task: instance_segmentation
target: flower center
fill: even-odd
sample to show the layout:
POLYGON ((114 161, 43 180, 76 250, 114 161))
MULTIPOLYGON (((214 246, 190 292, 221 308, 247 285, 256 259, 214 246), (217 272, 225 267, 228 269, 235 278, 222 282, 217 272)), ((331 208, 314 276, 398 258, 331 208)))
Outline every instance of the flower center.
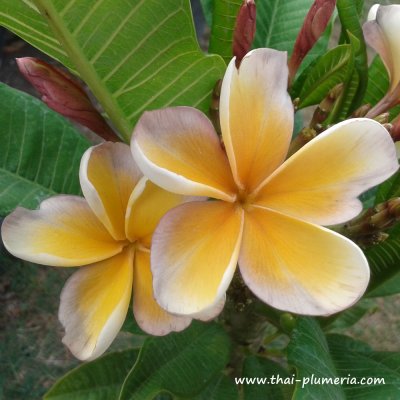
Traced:
POLYGON ((247 209, 250 204, 249 203, 249 197, 248 193, 246 189, 239 189, 237 195, 236 204, 244 209, 247 209))
POLYGON ((132 240, 127 240, 123 241, 123 247, 125 248, 130 247, 130 248, 146 252, 149 252, 150 246, 146 239, 147 238, 138 238, 140 239, 135 239, 131 241, 132 240))

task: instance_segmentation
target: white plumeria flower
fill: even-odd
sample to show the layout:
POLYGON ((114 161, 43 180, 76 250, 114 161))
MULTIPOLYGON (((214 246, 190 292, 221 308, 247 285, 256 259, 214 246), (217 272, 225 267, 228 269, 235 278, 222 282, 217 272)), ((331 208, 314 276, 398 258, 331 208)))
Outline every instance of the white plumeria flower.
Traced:
POLYGON ((155 298, 169 312, 190 316, 213 307, 224 295, 233 277, 238 262, 242 277, 254 294, 271 306, 292 312, 311 315, 329 315, 353 305, 364 293, 369 281, 369 267, 364 254, 352 241, 322 226, 342 223, 356 216, 363 208, 357 196, 391 176, 398 168, 395 148, 390 136, 383 126, 371 119, 351 119, 330 128, 285 161, 292 134, 294 110, 287 89, 288 73, 286 53, 268 49, 258 49, 246 54, 237 70, 234 58, 227 69, 222 85, 220 105, 220 116, 225 152, 211 123, 205 115, 193 108, 179 107, 146 112, 137 124, 131 144, 134 157, 141 170, 157 185, 180 194, 211 197, 216 201, 190 202, 177 206, 162 218, 153 236, 151 260, 155 298))

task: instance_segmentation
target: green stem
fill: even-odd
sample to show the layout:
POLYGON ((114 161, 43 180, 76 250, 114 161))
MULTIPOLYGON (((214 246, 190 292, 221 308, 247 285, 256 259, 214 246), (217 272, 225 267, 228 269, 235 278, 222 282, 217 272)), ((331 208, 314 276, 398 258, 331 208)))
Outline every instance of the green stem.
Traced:
POLYGON ((132 129, 119 107, 102 81, 94 67, 89 61, 81 49, 77 41, 69 31, 65 23, 60 16, 51 0, 34 0, 34 2, 60 42, 63 46, 68 55, 74 64, 81 77, 89 87, 125 141, 129 141, 132 129))

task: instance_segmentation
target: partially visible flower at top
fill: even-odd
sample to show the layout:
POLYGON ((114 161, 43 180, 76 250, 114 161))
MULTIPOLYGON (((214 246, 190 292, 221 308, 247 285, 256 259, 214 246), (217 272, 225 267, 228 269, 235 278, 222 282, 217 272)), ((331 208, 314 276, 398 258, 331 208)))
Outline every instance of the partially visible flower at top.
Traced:
POLYGON ((366 115, 369 117, 374 117, 379 114, 400 103, 400 5, 390 5, 384 6, 376 4, 369 9, 368 20, 363 26, 363 30, 366 42, 379 54, 382 59, 389 74, 390 84, 387 95, 366 115))
POLYGON ((118 137, 94 106, 86 93, 79 83, 71 76, 62 70, 39 59, 31 57, 16 58, 17 65, 21 73, 33 86, 41 94, 41 100, 49 106, 50 108, 64 116, 82 125, 87 127, 104 139, 111 141, 119 141, 118 137))
POLYGON ((351 241, 335 232, 320 226, 339 224, 356 216, 363 209, 357 195, 388 178, 398 169, 395 149, 390 136, 383 126, 371 119, 352 119, 332 127, 314 139, 285 161, 293 129, 293 106, 287 91, 288 70, 285 53, 269 49, 258 49, 246 54, 237 70, 234 58, 228 67, 222 83, 220 106, 220 116, 225 152, 212 125, 205 115, 193 108, 178 107, 146 112, 138 122, 131 143, 134 159, 147 177, 160 186, 180 194, 212 197, 218 201, 189 202, 170 210, 161 220, 153 235, 151 261, 155 298, 162 307, 175 314, 192 315, 217 304, 225 293, 233 277, 238 261, 243 280, 258 298, 276 308, 302 314, 327 315, 340 311, 356 302, 366 289, 369 279, 368 263, 361 250, 351 241))
POLYGON ((63 341, 77 358, 83 360, 94 359, 105 351, 118 333, 125 319, 129 305, 133 286, 134 314, 139 326, 145 331, 154 335, 162 335, 183 329, 191 322, 190 318, 172 316, 161 309, 153 298, 149 251, 152 233, 162 215, 168 210, 186 200, 183 196, 170 193, 156 186, 143 176, 134 162, 129 147, 125 144, 107 142, 87 150, 82 159, 80 169, 80 182, 85 199, 77 196, 55 196, 42 202, 39 210, 27 210, 19 207, 3 221, 2 236, 6 249, 17 257, 40 264, 67 267, 84 265, 69 278, 62 292, 59 313, 59 318, 66 331, 63 341))

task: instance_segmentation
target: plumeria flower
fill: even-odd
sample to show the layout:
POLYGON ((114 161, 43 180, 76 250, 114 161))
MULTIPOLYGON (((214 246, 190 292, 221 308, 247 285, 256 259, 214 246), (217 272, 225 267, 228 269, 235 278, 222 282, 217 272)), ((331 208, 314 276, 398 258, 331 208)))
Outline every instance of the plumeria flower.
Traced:
POLYGON ((139 326, 145 331, 154 335, 162 335, 184 329, 191 322, 190 318, 173 316, 160 308, 153 298, 149 248, 153 231, 162 215, 168 210, 184 201, 183 196, 170 193, 156 186, 143 176, 133 160, 129 145, 107 142, 87 150, 82 159, 80 169, 80 180, 84 198, 73 196, 55 196, 42 202, 39 210, 17 209, 5 219, 2 228, 3 241, 8 251, 19 258, 41 264, 66 267, 83 266, 69 278, 62 292, 58 318, 66 329, 63 341, 77 358, 83 360, 94 359, 105 351, 118 333, 126 317, 133 287, 134 299, 134 314, 139 326))
POLYGON ((205 115, 193 108, 179 107, 146 112, 137 124, 131 145, 135 160, 146 176, 165 189, 181 194, 210 197, 217 201, 188 202, 169 211, 161 220, 153 236, 151 258, 155 298, 161 306, 170 312, 183 315, 192 315, 212 307, 223 297, 232 279, 238 262, 243 280, 257 297, 271 306, 292 312, 313 315, 330 315, 354 304, 366 289, 369 279, 369 267, 361 250, 352 241, 320 225, 339 224, 356 216, 363 209, 357 195, 388 178, 398 169, 395 148, 387 131, 377 122, 367 119, 352 119, 330 128, 285 161, 293 129, 293 106, 287 91, 288 70, 285 53, 269 49, 258 49, 246 54, 238 70, 233 59, 227 69, 222 85, 220 105, 220 119, 225 152, 212 125, 205 115))
POLYGON ((390 85, 387 96, 379 103, 384 102, 373 116, 385 111, 400 102, 400 5, 393 5, 383 6, 376 3, 370 10, 368 16, 368 21, 363 26, 364 35, 367 42, 380 56, 385 65, 389 75, 390 85))

